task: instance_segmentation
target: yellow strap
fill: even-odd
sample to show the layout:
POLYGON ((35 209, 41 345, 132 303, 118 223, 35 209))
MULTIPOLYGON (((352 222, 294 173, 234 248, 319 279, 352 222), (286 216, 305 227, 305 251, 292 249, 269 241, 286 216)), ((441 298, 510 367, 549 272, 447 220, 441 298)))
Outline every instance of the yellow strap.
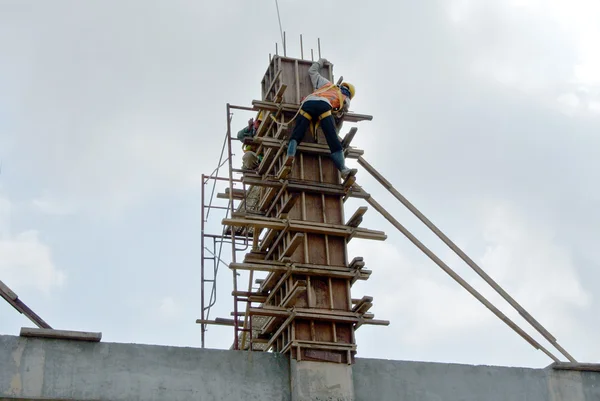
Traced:
POLYGON ((317 138, 317 130, 320 124, 320 121, 325 118, 332 115, 331 109, 325 112, 318 116, 318 120, 317 122, 313 124, 312 121, 312 116, 300 108, 299 113, 299 114, 308 119, 310 123, 309 125, 311 130, 311 132, 316 142, 317 138))
POLYGON ((312 119, 311 115, 304 111, 305 110, 300 109, 299 111, 300 115, 301 115, 310 121, 312 121, 312 119))
POLYGON ((319 121, 327 117, 328 116, 332 115, 332 114, 331 110, 329 110, 327 111, 318 116, 319 121))

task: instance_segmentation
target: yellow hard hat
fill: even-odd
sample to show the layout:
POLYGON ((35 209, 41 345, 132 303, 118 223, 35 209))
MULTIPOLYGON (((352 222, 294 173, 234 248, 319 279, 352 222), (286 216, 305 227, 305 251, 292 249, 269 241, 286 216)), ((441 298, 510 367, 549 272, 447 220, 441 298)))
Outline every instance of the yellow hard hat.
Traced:
POLYGON ((344 82, 340 85, 343 86, 344 86, 349 90, 350 94, 350 98, 352 99, 355 95, 355 89, 354 85, 351 84, 347 82, 344 82))

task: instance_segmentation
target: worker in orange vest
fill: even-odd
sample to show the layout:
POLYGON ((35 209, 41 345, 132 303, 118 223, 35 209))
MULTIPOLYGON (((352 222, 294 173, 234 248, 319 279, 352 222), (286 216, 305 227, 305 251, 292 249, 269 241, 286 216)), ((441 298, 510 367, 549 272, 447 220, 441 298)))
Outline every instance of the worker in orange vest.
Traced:
POLYGON ((336 129, 336 120, 341 121, 344 114, 349 110, 350 100, 355 96, 355 88, 351 83, 343 82, 339 87, 320 75, 319 71, 328 60, 321 58, 309 67, 309 74, 315 91, 304 99, 297 117, 297 121, 288 144, 285 166, 292 166, 297 146, 302 140, 306 130, 312 122, 311 129, 316 136, 316 130, 320 124, 331 152, 331 158, 344 179, 351 174, 356 174, 356 169, 350 169, 346 167, 342 147, 336 129))

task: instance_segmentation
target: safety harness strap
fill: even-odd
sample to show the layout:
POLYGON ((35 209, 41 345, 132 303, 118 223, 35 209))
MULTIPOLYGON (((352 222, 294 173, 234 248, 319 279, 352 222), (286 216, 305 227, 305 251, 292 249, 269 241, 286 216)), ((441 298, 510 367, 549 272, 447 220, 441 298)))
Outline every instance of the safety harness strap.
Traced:
POLYGON ((299 114, 309 120, 310 124, 310 130, 316 142, 317 138, 317 131, 320 124, 320 121, 327 117, 332 115, 332 111, 330 110, 327 111, 318 116, 318 120, 317 121, 313 123, 312 118, 312 116, 306 112, 304 110, 300 109, 299 114))

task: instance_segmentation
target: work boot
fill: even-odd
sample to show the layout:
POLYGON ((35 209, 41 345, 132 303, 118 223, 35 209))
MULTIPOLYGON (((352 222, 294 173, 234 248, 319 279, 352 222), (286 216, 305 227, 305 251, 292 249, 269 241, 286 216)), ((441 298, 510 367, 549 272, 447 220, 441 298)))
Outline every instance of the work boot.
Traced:
POLYGON ((350 169, 346 167, 345 166, 343 170, 341 170, 341 176, 342 180, 346 180, 347 179, 349 175, 354 175, 357 173, 357 169, 350 169))

